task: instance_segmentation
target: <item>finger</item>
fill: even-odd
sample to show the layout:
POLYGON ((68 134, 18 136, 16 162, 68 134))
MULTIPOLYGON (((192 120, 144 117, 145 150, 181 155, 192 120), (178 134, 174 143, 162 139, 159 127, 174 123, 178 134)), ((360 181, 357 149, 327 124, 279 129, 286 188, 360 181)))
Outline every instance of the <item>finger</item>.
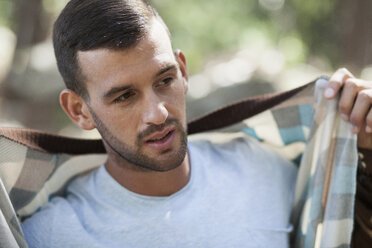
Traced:
POLYGON ((349 78, 350 78, 354 77, 351 72, 350 72, 345 68, 340 68, 342 69, 338 69, 331 77, 327 85, 324 95, 326 98, 330 99, 334 98, 342 86, 343 86, 345 81, 349 78))
POLYGON ((181 51, 180 49, 176 49, 174 52, 174 54, 177 58, 178 57, 181 51))
POLYGON ((367 114, 369 111, 371 107, 372 97, 372 90, 363 90, 359 92, 351 113, 350 116, 350 121, 352 126, 351 128, 354 133, 358 133, 362 126, 366 121, 367 114))
POLYGON ((353 107, 355 101, 358 93, 359 88, 357 84, 354 79, 355 78, 350 78, 346 80, 346 81, 342 91, 341 94, 339 102, 339 108, 341 116, 345 121, 349 121, 349 116, 353 107))
POLYGON ((372 134, 366 131, 366 128, 362 128, 359 133, 358 136, 357 140, 358 144, 358 147, 362 148, 371 149, 372 149, 372 134))
POLYGON ((368 133, 372 133, 372 109, 371 107, 366 117, 366 124, 365 131, 368 133))
POLYGON ((372 82, 370 82, 354 78, 348 78, 344 84, 343 90, 342 90, 339 103, 339 107, 342 119, 343 119, 348 122, 350 113, 359 92, 363 90, 367 90, 372 88, 372 82))

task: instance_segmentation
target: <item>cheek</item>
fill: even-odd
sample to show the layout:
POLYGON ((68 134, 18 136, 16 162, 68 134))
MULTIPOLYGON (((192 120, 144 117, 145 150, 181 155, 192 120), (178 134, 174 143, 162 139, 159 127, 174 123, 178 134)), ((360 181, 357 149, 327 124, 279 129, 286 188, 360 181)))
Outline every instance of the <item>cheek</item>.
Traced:
POLYGON ((172 91, 173 92, 169 95, 168 100, 169 98, 168 102, 175 106, 180 106, 180 107, 185 105, 185 95, 186 93, 184 85, 182 81, 184 80, 179 81, 172 91))
POLYGON ((137 111, 124 111, 117 110, 115 111, 111 111, 104 116, 105 123, 107 123, 107 127, 114 137, 126 143, 132 143, 135 139, 139 130, 137 130, 139 119, 137 111))
POLYGON ((185 111, 185 96, 182 89, 177 89, 177 91, 174 91, 173 94, 169 95, 166 99, 165 102, 166 102, 168 107, 167 108, 169 112, 175 114, 179 117, 181 117, 179 115, 184 113, 185 111))
POLYGON ((167 107, 166 107, 170 115, 171 116, 176 118, 181 122, 185 129, 186 127, 186 114, 185 99, 185 95, 183 89, 180 88, 178 91, 167 99, 167 107))

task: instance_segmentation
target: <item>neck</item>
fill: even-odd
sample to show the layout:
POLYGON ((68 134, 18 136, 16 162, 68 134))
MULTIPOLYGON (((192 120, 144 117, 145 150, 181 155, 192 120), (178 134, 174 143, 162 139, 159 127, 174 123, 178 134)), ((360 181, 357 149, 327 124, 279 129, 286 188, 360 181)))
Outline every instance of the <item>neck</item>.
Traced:
POLYGON ((163 172, 152 171, 146 170, 138 170, 124 166, 109 159, 107 160, 105 165, 106 169, 111 176, 120 184, 124 187, 133 192, 144 195, 153 196, 168 196, 175 193, 184 187, 188 182, 190 178, 190 164, 188 154, 186 154, 185 158, 180 166, 176 168, 169 171, 163 172))

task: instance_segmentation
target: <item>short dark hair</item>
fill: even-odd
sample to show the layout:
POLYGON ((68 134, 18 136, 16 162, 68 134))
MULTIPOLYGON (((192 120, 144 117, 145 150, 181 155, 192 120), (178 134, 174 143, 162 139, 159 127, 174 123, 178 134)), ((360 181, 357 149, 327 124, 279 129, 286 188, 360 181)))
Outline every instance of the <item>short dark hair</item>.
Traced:
POLYGON ((146 29, 152 17, 156 16, 161 19, 154 8, 145 0, 71 0, 62 11, 54 25, 53 36, 53 42, 58 68, 62 76, 67 88, 72 90, 84 98, 90 99, 84 81, 84 76, 79 65, 77 57, 77 52, 91 50, 101 48, 116 49, 126 49, 136 46, 145 35, 147 31, 146 29))

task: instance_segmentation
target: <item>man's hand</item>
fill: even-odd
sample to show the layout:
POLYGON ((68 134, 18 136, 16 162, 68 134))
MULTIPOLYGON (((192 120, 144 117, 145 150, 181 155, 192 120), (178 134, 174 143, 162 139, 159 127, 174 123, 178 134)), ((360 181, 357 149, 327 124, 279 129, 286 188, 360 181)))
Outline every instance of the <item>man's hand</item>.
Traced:
POLYGON ((337 70, 331 77, 324 94, 327 99, 333 99, 341 89, 341 97, 339 103, 339 107, 341 118, 351 123, 351 131, 354 133, 358 133, 358 145, 361 147, 372 148, 372 108, 371 110, 372 102, 372 82, 355 78, 351 72, 344 68, 337 70))

